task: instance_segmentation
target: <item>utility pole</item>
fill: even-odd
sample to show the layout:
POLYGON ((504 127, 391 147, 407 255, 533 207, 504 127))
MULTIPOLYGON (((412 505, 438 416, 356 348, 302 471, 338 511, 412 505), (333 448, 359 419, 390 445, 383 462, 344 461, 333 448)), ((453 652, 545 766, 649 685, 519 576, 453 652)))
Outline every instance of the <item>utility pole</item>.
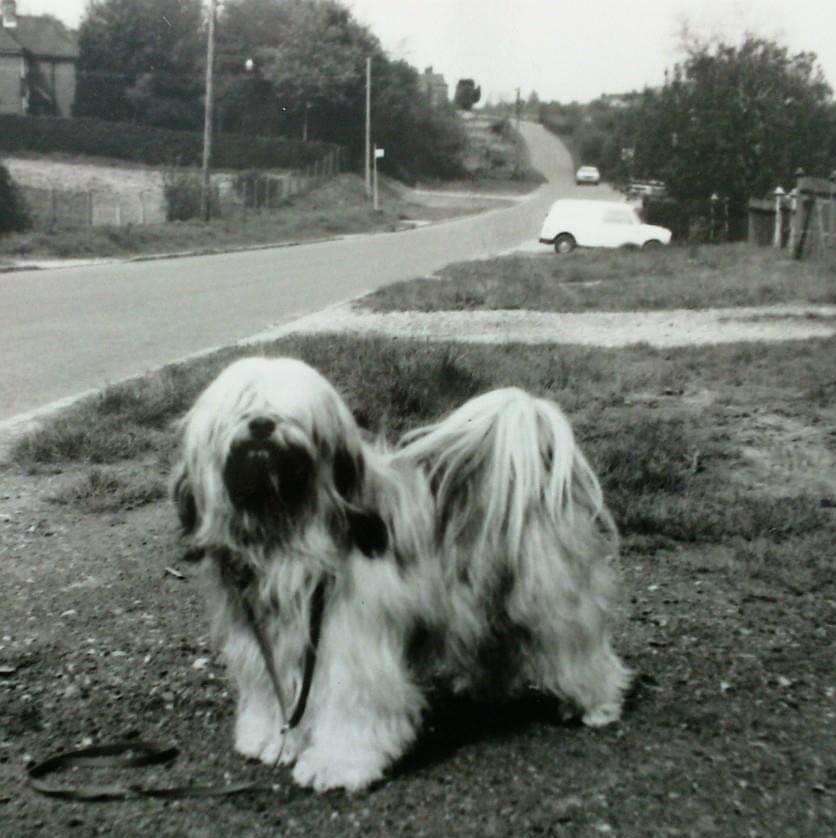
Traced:
POLYGON ((207 43, 206 76, 205 87, 205 108, 202 169, 201 214, 204 221, 209 221, 211 212, 210 207, 210 172, 213 119, 213 73, 216 7, 216 0, 209 0, 209 13, 207 43))
POLYGON ((367 56, 366 63, 366 98, 365 121, 365 189, 367 198, 370 198, 372 189, 370 168, 371 148, 371 56, 367 56))
POLYGON ((516 90, 515 110, 516 120, 516 129, 518 133, 520 126, 521 110, 521 106, 520 89, 519 86, 516 90))
POLYGON ((514 174, 519 175, 522 167, 521 152, 520 144, 521 140, 519 135, 520 129, 521 106, 520 89, 518 86, 516 89, 515 111, 516 121, 516 130, 517 136, 515 139, 515 163, 514 174))

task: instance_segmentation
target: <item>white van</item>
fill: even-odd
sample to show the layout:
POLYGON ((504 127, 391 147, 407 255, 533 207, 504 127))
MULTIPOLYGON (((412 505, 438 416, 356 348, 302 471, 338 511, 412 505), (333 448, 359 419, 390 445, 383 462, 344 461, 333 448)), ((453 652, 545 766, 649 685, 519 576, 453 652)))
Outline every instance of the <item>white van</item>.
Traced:
POLYGON ((615 248, 624 246, 647 247, 666 245, 670 243, 672 234, 667 228, 644 224, 633 207, 625 203, 585 200, 558 200, 552 206, 543 224, 539 239, 541 243, 553 245, 557 254, 569 253, 577 247, 606 247, 615 248))

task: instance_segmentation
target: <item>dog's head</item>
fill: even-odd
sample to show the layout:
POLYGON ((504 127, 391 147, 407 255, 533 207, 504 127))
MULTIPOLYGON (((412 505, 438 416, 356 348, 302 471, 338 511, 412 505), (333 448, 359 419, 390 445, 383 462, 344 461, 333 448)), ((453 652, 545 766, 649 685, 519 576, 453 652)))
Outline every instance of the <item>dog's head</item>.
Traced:
POLYGON ((356 546, 369 556, 386 550, 386 528, 379 516, 364 506, 366 471, 365 448, 353 416, 332 385, 313 368, 296 359, 253 357, 233 362, 206 388, 182 422, 182 457, 172 480, 172 492, 183 527, 198 547, 263 545, 285 547, 317 527, 341 547, 356 546))

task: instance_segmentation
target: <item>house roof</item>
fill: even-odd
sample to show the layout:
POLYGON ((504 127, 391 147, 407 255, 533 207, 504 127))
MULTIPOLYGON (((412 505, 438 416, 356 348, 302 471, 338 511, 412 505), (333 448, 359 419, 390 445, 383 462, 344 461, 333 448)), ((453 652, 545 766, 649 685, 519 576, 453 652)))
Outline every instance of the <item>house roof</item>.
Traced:
POLYGON ((19 15, 17 19, 17 28, 0 27, 0 54, 9 55, 21 55, 27 53, 39 58, 50 58, 77 59, 79 54, 78 44, 74 33, 69 30, 58 20, 50 16, 33 16, 19 15))

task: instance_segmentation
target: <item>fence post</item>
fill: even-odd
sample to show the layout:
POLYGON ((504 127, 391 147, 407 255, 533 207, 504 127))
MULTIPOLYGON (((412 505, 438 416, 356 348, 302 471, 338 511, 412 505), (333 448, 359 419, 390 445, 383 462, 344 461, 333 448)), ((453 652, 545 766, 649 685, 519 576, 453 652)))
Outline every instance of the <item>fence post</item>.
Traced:
POLYGON ((773 235, 773 247, 780 250, 782 243, 782 200, 785 194, 780 184, 773 192, 775 200, 775 215, 773 235))
POLYGON ((798 235, 798 224, 799 220, 798 205, 798 195, 796 186, 790 193, 790 227, 788 243, 788 251, 794 254, 795 245, 798 235))
POLYGON ((54 225, 56 222, 56 204, 55 189, 50 186, 48 196, 49 194, 49 200, 48 204, 49 210, 49 215, 50 225, 54 225))
POLYGON ((816 203, 816 198, 815 194, 809 194, 801 193, 801 200, 799 206, 804 215, 804 219, 800 229, 800 234, 795 246, 794 256, 797 260, 802 258, 805 245, 807 240, 809 228, 812 216, 816 203))

